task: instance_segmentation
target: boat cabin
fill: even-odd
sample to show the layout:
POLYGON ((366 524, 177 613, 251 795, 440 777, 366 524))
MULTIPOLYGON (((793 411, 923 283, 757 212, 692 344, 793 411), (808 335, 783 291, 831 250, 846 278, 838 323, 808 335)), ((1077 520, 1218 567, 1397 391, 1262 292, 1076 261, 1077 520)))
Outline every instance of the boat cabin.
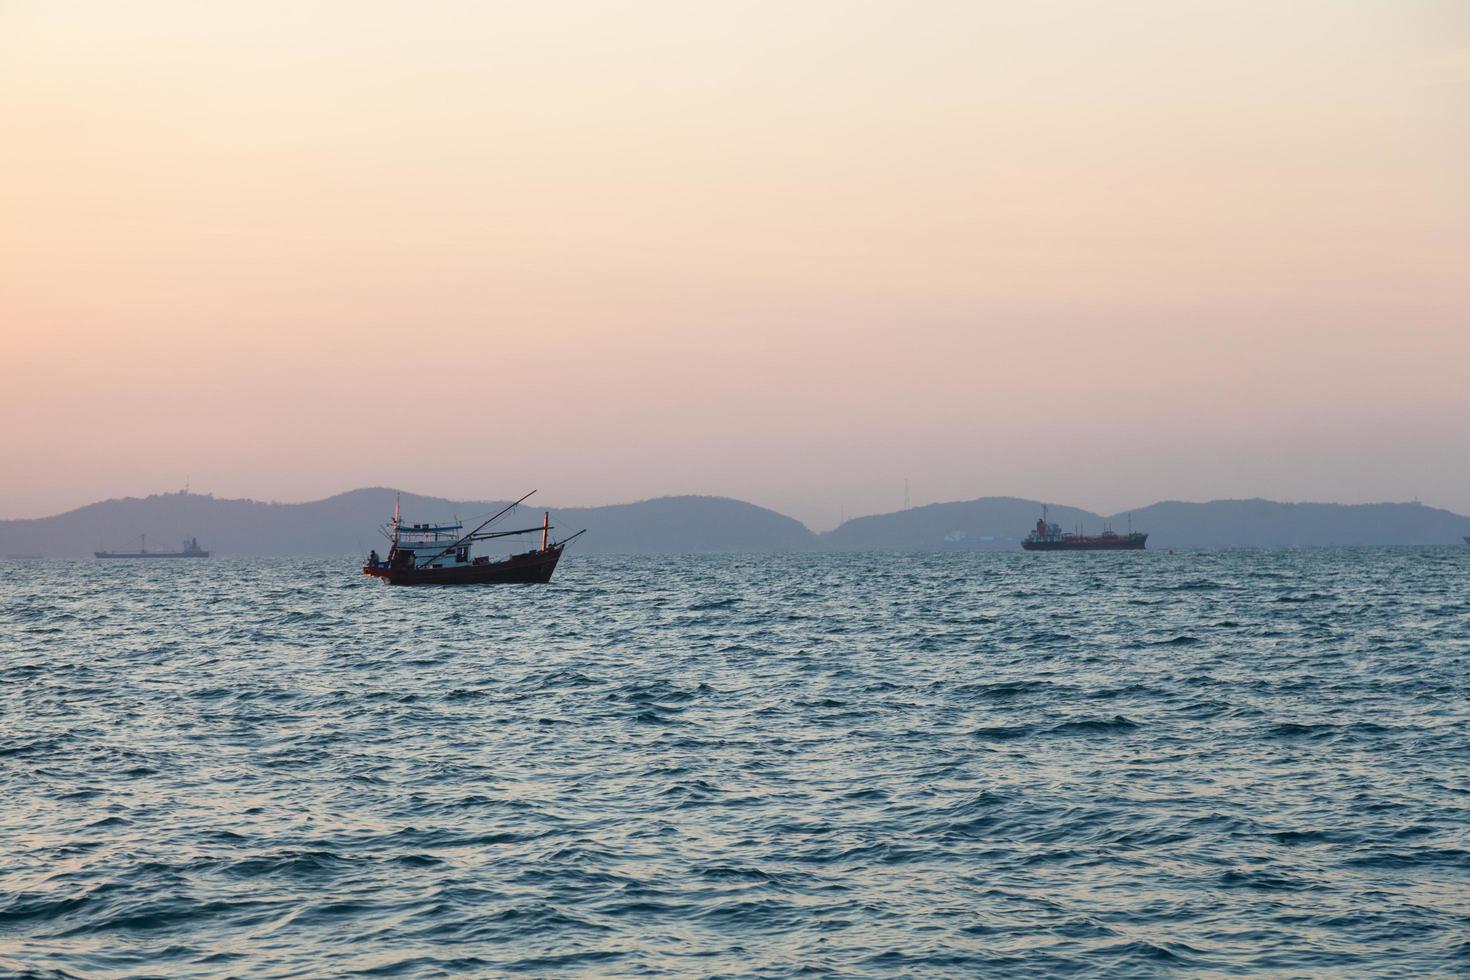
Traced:
POLYGON ((437 568, 471 564, 470 542, 462 539, 463 524, 459 523, 437 525, 424 523, 399 525, 394 550, 399 561, 412 567, 419 566, 437 568))

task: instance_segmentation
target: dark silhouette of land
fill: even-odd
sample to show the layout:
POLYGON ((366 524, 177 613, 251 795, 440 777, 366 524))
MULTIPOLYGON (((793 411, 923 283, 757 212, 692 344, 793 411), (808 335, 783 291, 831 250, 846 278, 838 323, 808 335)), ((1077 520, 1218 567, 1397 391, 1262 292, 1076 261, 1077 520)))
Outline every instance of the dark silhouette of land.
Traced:
MULTIPOLYGON (((1042 510, 1041 502, 1009 497, 988 497, 851 519, 832 531, 817 535, 793 518, 739 500, 705 496, 675 496, 619 505, 578 508, 550 507, 555 524, 564 532, 587 528, 574 553, 684 553, 741 552, 1015 550, 1042 510)), ((384 543, 376 530, 391 513, 395 490, 370 487, 307 503, 283 504, 176 493, 103 501, 49 518, 0 521, 0 554, 42 555, 49 558, 84 558, 97 549, 131 546, 145 533, 151 546, 167 547, 190 535, 217 556, 359 556, 384 543)), ((1284 503, 1255 499, 1199 503, 1163 502, 1111 517, 1064 506, 1050 506, 1049 517, 1064 528, 1096 533, 1107 523, 1121 533, 1131 527, 1149 533, 1149 548, 1302 547, 1349 545, 1459 545, 1470 532, 1470 517, 1414 503, 1366 504, 1284 503)), ((402 493, 403 514, 407 520, 437 521, 456 516, 470 523, 499 509, 504 502, 452 500, 402 493)), ((521 517, 538 518, 541 507, 525 506, 521 517)))
MULTIPOLYGON (((49 558, 89 557, 98 548, 137 544, 139 534, 147 533, 150 546, 165 547, 191 534, 216 556, 364 556, 370 547, 383 551, 385 543, 378 530, 391 515, 396 491, 385 488, 366 488, 307 503, 281 504, 180 493, 108 500, 44 519, 0 521, 0 553, 39 553, 49 558)), ((800 522, 763 508, 725 497, 682 496, 611 506, 586 508, 548 507, 560 534, 588 528, 571 553, 785 552, 817 548, 816 537, 800 522)), ((402 514, 407 521, 439 521, 458 516, 470 527, 505 506, 510 501, 455 501, 403 492, 401 498, 402 514)), ((543 507, 526 504, 500 522, 506 528, 538 523, 543 507)))
MULTIPOLYGON (((1358 505, 1323 503, 1283 503, 1261 499, 1196 502, 1167 501, 1108 517, 1066 506, 1050 506, 1048 518, 1068 530, 1079 528, 1094 535, 1108 525, 1121 534, 1131 529, 1148 532, 1148 549, 1456 544, 1470 523, 1469 517, 1415 503, 1382 503, 1358 505)), ((935 504, 887 514, 854 519, 822 536, 826 548, 836 550, 1015 550, 1042 511, 1040 502, 1008 497, 989 497, 965 502, 935 504)))

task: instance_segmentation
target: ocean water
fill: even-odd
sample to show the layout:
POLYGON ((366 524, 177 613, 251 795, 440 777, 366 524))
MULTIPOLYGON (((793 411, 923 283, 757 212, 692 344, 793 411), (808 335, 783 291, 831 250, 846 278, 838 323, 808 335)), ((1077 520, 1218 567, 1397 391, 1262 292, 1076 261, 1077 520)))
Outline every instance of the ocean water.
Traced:
POLYGON ((1151 975, 1178 972, 1383 975, 1470 973, 1470 548, 1059 555, 567 557, 552 586, 397 589, 358 576, 353 561, 29 562, 3 565, 0 615, 0 972, 66 975, 689 975, 792 976, 1151 975))

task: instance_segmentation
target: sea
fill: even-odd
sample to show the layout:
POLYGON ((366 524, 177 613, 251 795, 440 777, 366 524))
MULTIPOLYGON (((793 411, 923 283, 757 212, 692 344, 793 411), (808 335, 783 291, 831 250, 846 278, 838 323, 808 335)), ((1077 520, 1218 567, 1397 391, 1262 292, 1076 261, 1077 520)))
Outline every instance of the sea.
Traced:
POLYGON ((0 974, 30 976, 539 976, 922 977, 1223 974, 1410 976, 1470 974, 1470 547, 1054 554, 1000 553, 647 556, 568 555, 550 586, 395 588, 361 576, 355 560, 36 561, 0 565, 0 974))

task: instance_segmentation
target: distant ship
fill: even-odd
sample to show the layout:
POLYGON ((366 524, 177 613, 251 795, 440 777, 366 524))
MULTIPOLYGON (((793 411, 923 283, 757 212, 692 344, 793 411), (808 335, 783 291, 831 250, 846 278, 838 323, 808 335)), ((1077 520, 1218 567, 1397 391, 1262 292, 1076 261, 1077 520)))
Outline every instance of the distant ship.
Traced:
POLYGON ((1144 550, 1148 533, 1130 531, 1125 535, 1118 534, 1105 525, 1103 532, 1097 536, 1090 536, 1079 533, 1063 532, 1058 524, 1047 522, 1045 507, 1042 517, 1037 521, 1035 527, 1022 542, 1022 547, 1029 551, 1089 551, 1144 550))
POLYGON ((140 549, 135 552, 120 552, 94 551, 94 557, 98 559, 161 559, 184 558, 209 558, 210 552, 200 548, 196 538, 191 537, 183 543, 180 551, 174 552, 150 551, 146 548, 146 535, 140 535, 140 549))
POLYGON ((484 529, 528 498, 529 493, 465 535, 462 526, 459 522, 444 524, 403 524, 396 503, 393 520, 382 529, 390 544, 386 558, 380 558, 374 550, 362 567, 363 575, 380 578, 391 585, 549 583, 566 544, 585 532, 579 531, 559 541, 551 540, 549 512, 544 514, 542 525, 513 530, 488 532, 484 529), (531 534, 541 532, 540 547, 492 561, 489 555, 473 555, 474 542, 531 534))

